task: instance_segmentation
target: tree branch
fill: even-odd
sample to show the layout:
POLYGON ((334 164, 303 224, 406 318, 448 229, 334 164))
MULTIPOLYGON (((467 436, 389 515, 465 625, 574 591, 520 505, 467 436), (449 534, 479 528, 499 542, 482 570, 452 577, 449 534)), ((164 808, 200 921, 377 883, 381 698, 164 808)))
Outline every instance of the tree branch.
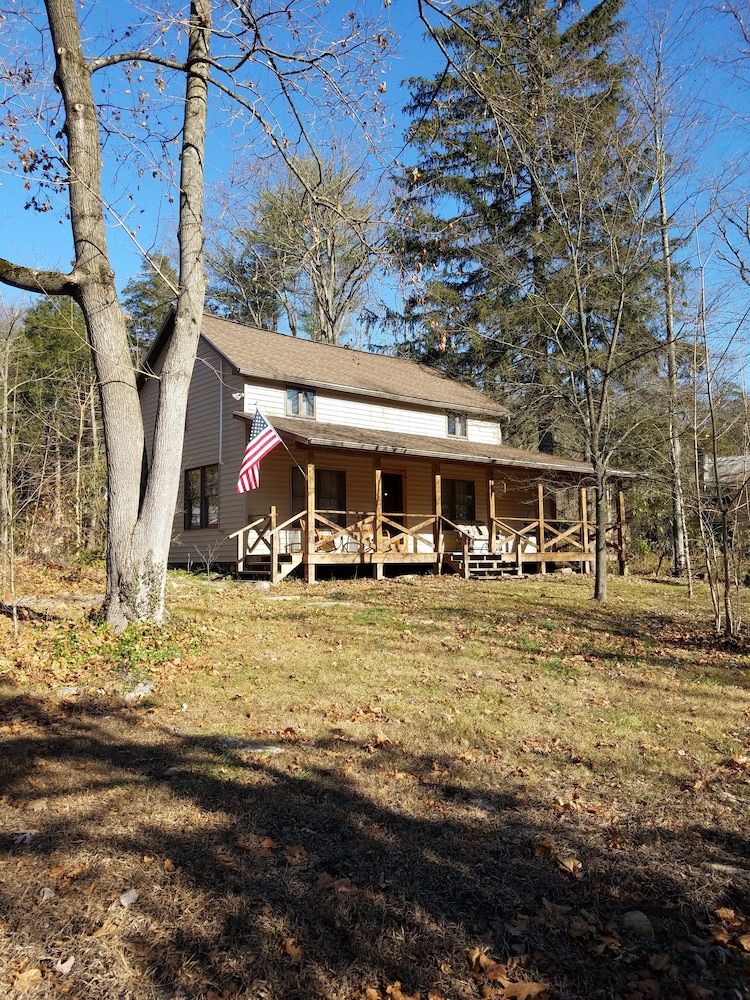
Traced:
POLYGON ((76 299, 80 283, 76 270, 67 275, 57 271, 47 271, 14 264, 7 260, 0 258, 0 283, 25 291, 55 296, 68 295, 76 299))

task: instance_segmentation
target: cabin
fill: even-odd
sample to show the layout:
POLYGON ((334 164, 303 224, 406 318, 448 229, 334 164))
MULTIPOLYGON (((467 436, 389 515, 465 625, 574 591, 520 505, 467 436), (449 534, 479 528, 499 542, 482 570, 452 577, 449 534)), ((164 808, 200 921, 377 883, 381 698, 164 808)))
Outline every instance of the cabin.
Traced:
POLYGON ((713 508, 712 520, 719 522, 722 512, 728 516, 729 522, 744 529, 750 524, 750 454, 739 454, 730 456, 719 456, 714 460, 706 456, 703 461, 702 476, 703 495, 704 502, 713 508))
MULTIPOLYGON (((416 361, 319 343, 249 327, 205 315, 191 384, 182 459, 183 473, 168 563, 179 568, 209 563, 230 568, 240 576, 277 582, 294 571, 310 583, 323 573, 358 572, 376 577, 407 572, 458 572, 464 576, 489 578, 570 565, 586 573, 592 567, 594 538, 586 492, 592 470, 588 463, 509 447, 502 442, 507 410, 478 391, 416 361), (238 494, 237 480, 256 407, 260 409, 282 440, 261 462, 258 488, 238 494)), ((141 390, 144 419, 153 426, 158 390, 158 375, 161 351, 169 334, 169 319, 148 354, 141 390)), ((623 566, 622 521, 613 534, 623 566)))

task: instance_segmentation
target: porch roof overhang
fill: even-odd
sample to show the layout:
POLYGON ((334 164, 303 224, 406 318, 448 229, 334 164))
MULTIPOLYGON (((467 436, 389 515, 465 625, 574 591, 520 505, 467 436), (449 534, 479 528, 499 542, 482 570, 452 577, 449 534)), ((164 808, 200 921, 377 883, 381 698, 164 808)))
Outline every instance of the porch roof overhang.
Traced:
MULTIPOLYGON (((326 448, 463 463, 495 465, 553 473, 569 473, 581 478, 594 476, 592 464, 558 456, 512 448, 506 446, 472 442, 463 439, 434 438, 420 435, 322 423, 313 420, 274 417, 271 422, 282 438, 308 448, 326 448)), ((254 414, 236 411, 232 416, 251 423, 254 414)), ((612 474, 625 478, 634 478, 634 473, 614 469, 612 474)))

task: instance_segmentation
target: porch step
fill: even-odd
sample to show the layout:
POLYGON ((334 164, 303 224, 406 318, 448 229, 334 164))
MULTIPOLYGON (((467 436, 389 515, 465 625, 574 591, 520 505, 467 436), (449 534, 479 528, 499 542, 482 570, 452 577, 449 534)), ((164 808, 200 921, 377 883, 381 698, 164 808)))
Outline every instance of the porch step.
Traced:
MULTIPOLYGON (((245 557, 243 570, 237 574, 238 579, 252 581, 271 581, 271 561, 269 555, 253 555, 245 557)), ((280 579, 286 578, 302 561, 302 555, 298 553, 281 553, 278 558, 280 579)))
MULTIPOLYGON (((470 553, 468 561, 468 578, 473 579, 482 579, 487 580, 492 579, 519 578, 517 565, 514 559, 500 553, 493 554, 487 553, 470 553)), ((456 552, 448 555, 447 560, 452 567, 461 575, 466 575, 462 552, 456 552)))
POLYGON ((243 570, 237 574, 239 579, 262 581, 267 581, 271 579, 271 559, 260 556, 245 557, 243 570))

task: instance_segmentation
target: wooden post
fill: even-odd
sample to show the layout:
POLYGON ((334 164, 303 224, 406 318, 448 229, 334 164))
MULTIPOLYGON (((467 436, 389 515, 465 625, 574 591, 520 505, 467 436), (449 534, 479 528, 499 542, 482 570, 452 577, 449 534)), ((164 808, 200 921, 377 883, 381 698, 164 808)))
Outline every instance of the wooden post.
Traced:
POLYGON ((618 492, 618 510, 617 527, 618 549, 619 575, 623 576, 627 575, 627 559, 625 531, 625 506, 624 493, 621 488, 618 492))
POLYGON ((434 499, 434 505, 435 521, 433 527, 433 546, 436 558, 434 569, 434 573, 438 575, 441 574, 444 545, 444 537, 442 529, 442 480, 439 465, 433 463, 434 499))
POLYGON ((538 550, 540 557, 540 572, 544 575, 547 571, 546 562, 543 557, 545 550, 545 532, 544 509, 544 488, 542 483, 538 483, 538 518, 539 522, 538 529, 538 550))
MULTIPOLYGON (((588 552, 590 543, 588 513, 587 488, 580 487, 580 507, 581 529, 581 545, 584 553, 588 552)), ((586 559, 581 562, 582 571, 589 576, 591 572, 591 559, 586 559)))
POLYGON ((313 559, 315 552, 315 464, 313 458, 309 457, 306 468, 306 504, 307 530, 305 550, 305 581, 310 584, 315 583, 315 565, 313 559))
POLYGON ((237 575, 241 574, 244 570, 244 558, 246 542, 245 532, 242 529, 237 536, 237 575))
POLYGON ((517 574, 520 578, 523 574, 523 546, 522 537, 519 533, 516 537, 516 552, 517 574))
POLYGON ((384 550, 383 533, 383 500, 382 477, 382 464, 380 459, 376 459, 374 468, 375 506, 374 545, 375 549, 374 576, 377 581, 383 580, 384 569, 381 557, 384 550))
POLYGON ((487 484, 488 494, 488 550, 490 554, 496 553, 496 541, 495 524, 496 508, 495 485, 494 474, 491 470, 488 474, 487 484))
POLYGON ((276 584, 280 577, 278 561, 279 551, 278 535, 275 531, 278 522, 277 515, 277 507, 273 504, 270 509, 270 542, 269 546, 270 554, 270 577, 272 585, 276 584))

